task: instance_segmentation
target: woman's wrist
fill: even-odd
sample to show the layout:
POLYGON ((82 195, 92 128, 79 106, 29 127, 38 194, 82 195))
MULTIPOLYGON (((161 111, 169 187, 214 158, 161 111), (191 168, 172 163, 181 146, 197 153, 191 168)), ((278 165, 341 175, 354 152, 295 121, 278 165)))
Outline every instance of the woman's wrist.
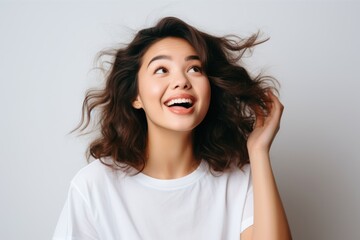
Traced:
POLYGON ((269 155, 269 150, 264 148, 258 148, 254 149, 248 149, 248 154, 250 159, 255 158, 269 158, 270 154, 269 155))

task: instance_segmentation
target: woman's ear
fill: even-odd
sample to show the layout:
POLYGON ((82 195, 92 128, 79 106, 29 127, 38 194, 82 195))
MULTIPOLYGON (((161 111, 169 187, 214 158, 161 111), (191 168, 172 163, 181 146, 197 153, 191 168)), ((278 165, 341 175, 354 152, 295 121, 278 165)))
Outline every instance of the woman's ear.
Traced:
POLYGON ((142 104, 140 100, 137 98, 137 99, 133 101, 132 106, 136 109, 141 109, 142 108, 142 104))

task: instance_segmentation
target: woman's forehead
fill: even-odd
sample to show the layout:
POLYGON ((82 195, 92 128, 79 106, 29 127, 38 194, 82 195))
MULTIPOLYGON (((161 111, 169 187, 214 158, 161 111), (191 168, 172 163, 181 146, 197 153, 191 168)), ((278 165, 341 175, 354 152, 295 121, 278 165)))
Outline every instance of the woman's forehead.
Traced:
POLYGON ((179 56, 182 56, 197 55, 197 53, 193 46, 191 46, 189 42, 184 39, 180 38, 171 37, 167 37, 156 42, 152 45, 149 48, 145 53, 143 57, 144 63, 147 64, 153 57, 158 56, 166 56, 171 58, 179 56))

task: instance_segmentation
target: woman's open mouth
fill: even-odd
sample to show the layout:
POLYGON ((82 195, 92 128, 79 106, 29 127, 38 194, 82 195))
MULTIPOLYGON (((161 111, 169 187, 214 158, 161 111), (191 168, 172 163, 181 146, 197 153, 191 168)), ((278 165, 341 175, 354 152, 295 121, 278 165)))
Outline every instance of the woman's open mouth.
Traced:
POLYGON ((167 102, 166 105, 166 106, 171 107, 182 107, 187 109, 193 106, 193 101, 191 99, 187 98, 176 98, 178 99, 173 99, 167 102))
POLYGON ((193 105, 194 107, 195 100, 196 102, 195 97, 192 96, 188 94, 179 94, 181 95, 177 95, 170 98, 164 103, 168 108, 171 112, 178 114, 188 114, 193 112, 194 110, 193 105))

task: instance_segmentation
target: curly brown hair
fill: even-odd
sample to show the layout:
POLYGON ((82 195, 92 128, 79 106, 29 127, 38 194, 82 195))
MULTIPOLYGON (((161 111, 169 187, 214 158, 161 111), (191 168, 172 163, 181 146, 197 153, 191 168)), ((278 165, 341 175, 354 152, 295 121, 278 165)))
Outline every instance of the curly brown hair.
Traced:
MULTIPOLYGON (((140 171, 144 169, 146 161, 145 151, 147 143, 147 123, 144 111, 133 108, 132 104, 138 93, 137 75, 142 63, 142 57, 152 44, 166 37, 175 37, 184 39, 190 43, 198 53, 203 66, 203 69, 209 80, 211 88, 211 100, 208 112, 204 119, 193 131, 194 151, 195 158, 207 161, 211 168, 216 171, 224 171, 234 164, 240 168, 249 161, 247 146, 247 139, 252 130, 255 119, 255 114, 267 114, 269 110, 266 103, 269 101, 266 92, 269 88, 275 90, 273 77, 259 75, 252 77, 240 63, 243 54, 251 48, 265 41, 258 41, 258 33, 254 34, 250 38, 243 39, 233 35, 218 37, 200 31, 179 19, 172 17, 167 17, 162 19, 153 27, 140 30, 129 44, 115 51, 106 79, 104 88, 100 90, 89 90, 83 102, 82 117, 79 125, 76 129, 83 131, 88 128, 94 112, 98 110, 99 116, 100 135, 89 145, 88 154, 108 165, 115 168, 132 166, 140 171), (112 158, 112 164, 105 163, 104 158, 112 158)), ((100 56, 109 55, 111 52, 103 52, 100 56)))

